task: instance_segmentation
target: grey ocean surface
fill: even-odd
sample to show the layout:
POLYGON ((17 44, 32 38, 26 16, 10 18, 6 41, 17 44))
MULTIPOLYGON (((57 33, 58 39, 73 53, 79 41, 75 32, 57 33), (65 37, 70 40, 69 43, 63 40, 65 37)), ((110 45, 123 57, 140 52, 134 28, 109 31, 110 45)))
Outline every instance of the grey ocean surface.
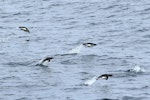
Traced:
POLYGON ((150 100, 150 45, 150 0, 84 0, 71 1, 55 0, 0 0, 0 100, 150 100), (83 84, 86 80, 91 78, 96 75, 106 74, 104 73, 110 73, 115 75, 107 80, 99 80, 90 86, 83 86, 83 84), (69 55, 59 56, 59 54, 65 54, 74 48, 79 46, 81 44, 88 42, 96 43, 97 46, 90 48, 84 48, 76 55, 69 55), (146 72, 142 73, 134 73, 124 72, 135 65, 139 65, 146 69, 146 72), (55 58, 50 62, 48 67, 36 66, 39 60, 49 56, 55 58), (20 26, 24 26, 28 27, 31 33, 30 34, 23 31, 18 28, 20 26))

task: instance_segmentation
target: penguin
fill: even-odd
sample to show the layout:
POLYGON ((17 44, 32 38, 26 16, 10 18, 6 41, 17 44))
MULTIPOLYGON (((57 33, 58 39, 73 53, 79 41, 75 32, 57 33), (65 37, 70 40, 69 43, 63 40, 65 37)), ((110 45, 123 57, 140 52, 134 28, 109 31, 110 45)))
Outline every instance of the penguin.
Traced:
POLYGON ((86 81, 85 81, 84 85, 87 86, 91 85, 97 81, 97 80, 102 79, 108 80, 109 77, 114 76, 111 74, 103 74, 99 76, 94 76, 93 78, 86 81))
POLYGON ((109 77, 114 76, 111 74, 103 74, 99 76, 98 75, 97 80, 99 79, 103 79, 108 80, 109 77))
POLYGON ((39 63, 39 64, 36 65, 48 66, 48 63, 53 59, 55 58, 51 57, 46 57, 46 58, 41 60, 39 63))
POLYGON ((19 29, 24 31, 30 33, 29 29, 26 27, 20 26, 19 29))
POLYGON ((82 45, 86 46, 87 47, 92 47, 98 45, 94 43, 83 43, 82 45))
POLYGON ((47 60, 49 63, 52 58, 53 60, 53 57, 48 57, 44 59, 43 59, 42 63, 46 62, 47 60))

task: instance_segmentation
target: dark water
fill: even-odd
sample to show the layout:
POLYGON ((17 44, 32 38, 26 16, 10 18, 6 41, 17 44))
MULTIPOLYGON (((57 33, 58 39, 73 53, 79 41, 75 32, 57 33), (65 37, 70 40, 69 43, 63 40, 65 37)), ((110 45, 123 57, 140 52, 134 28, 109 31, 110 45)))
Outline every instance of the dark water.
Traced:
POLYGON ((150 75, 149 71, 150 61, 150 4, 150 0, 99 0, 74 1, 52 0, 1 0, 0 3, 0 100, 150 100, 150 75), (96 75, 104 74, 105 73, 114 73, 120 75, 117 77, 113 77, 106 81, 104 80, 100 80, 90 86, 85 86, 81 85, 88 79, 96 75), (59 54, 65 54, 81 44, 87 42, 92 42, 97 44, 97 46, 90 48, 84 48, 76 55, 69 55, 59 56, 59 54), (49 67, 36 66, 39 60, 45 57, 57 55, 53 61, 49 63, 49 67), (142 73, 126 73, 125 71, 136 64, 139 65, 146 69, 146 72, 142 73), (29 28, 31 35, 23 31, 19 30, 18 26, 25 26, 29 28))

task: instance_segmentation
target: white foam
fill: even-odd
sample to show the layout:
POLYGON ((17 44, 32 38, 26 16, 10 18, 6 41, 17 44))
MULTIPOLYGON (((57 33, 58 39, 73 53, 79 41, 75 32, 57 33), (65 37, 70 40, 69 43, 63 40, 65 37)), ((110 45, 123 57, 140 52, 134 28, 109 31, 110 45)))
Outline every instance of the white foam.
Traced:
POLYGON ((84 84, 85 85, 89 85, 87 86, 94 84, 96 82, 97 78, 95 75, 92 79, 87 80, 84 84))
POLYGON ((145 72, 147 71, 143 68, 137 65, 135 66, 133 66, 135 67, 131 69, 131 71, 136 72, 145 72))
POLYGON ((84 47, 81 43, 80 45, 69 51, 69 53, 80 53, 83 47, 84 47))

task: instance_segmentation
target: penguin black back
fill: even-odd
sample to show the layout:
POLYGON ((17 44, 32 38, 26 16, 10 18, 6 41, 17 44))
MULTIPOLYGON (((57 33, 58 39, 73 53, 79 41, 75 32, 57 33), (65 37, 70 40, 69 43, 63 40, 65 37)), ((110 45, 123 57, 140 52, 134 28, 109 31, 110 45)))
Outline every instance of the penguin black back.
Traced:
POLYGON ((53 59, 53 57, 48 57, 44 59, 43 59, 42 63, 46 61, 50 62, 51 59, 53 59))

